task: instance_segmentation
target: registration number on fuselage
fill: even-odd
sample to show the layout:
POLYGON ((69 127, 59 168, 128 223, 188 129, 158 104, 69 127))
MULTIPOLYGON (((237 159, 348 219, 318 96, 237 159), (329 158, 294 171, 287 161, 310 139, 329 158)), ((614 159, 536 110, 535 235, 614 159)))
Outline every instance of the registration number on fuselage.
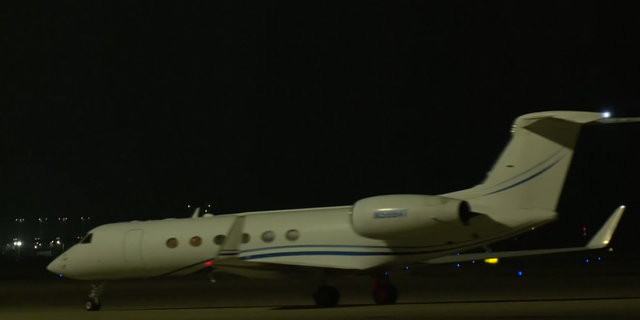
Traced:
POLYGON ((374 212, 374 219, 395 218, 399 218, 406 217, 408 213, 408 209, 397 209, 395 210, 383 210, 374 212))

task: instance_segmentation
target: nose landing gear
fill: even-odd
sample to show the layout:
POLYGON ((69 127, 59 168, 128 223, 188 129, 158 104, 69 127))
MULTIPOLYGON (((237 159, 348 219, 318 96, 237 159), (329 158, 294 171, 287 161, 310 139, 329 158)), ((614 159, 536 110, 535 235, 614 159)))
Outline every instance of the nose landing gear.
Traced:
POLYGON ((104 289, 104 285, 106 284, 106 281, 104 281, 98 285, 92 284, 92 289, 85 304, 85 309, 88 311, 96 311, 100 310, 101 306, 101 301, 100 303, 99 297, 102 293, 104 289))

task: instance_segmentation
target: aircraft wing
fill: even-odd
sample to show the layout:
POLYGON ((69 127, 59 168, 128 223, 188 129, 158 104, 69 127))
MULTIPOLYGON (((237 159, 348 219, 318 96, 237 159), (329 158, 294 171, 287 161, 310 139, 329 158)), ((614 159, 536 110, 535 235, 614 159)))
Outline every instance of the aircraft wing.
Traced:
POLYGON ((625 206, 619 206, 613 213, 601 228, 588 243, 586 246, 582 247, 532 250, 482 253, 477 253, 454 255, 435 258, 422 262, 428 264, 436 264, 462 262, 475 260, 479 260, 495 258, 505 258, 552 254, 557 253, 564 253, 590 250, 603 248, 608 245, 619 222, 625 210, 625 206))

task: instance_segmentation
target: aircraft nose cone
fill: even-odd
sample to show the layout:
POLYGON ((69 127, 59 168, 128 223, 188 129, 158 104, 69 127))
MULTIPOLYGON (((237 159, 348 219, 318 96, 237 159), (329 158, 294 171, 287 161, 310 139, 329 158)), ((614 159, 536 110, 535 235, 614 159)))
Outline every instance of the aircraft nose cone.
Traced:
POLYGON ((62 275, 64 272, 65 267, 66 269, 66 258, 60 257, 58 257, 47 266, 47 270, 53 273, 62 275))
POLYGON ((57 260, 53 260, 47 267, 47 270, 53 273, 60 273, 61 270, 58 265, 57 260))

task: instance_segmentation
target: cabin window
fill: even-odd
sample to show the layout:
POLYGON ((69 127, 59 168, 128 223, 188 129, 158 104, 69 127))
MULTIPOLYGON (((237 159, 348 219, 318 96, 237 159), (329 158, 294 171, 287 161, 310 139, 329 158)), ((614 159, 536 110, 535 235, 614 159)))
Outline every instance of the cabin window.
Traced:
POLYGON ((298 239, 299 237, 299 231, 294 229, 287 231, 286 236, 287 239, 291 241, 294 241, 298 239))
POLYGON ((223 245, 224 242, 226 237, 223 235, 217 235, 214 239, 214 243, 217 245, 223 245))
POLYGON ((195 236, 190 239, 190 244, 195 247, 197 247, 201 245, 202 244, 202 240, 201 237, 197 236, 195 236))
POLYGON ((84 237, 81 241, 80 243, 83 244, 87 244, 91 243, 92 239, 92 235, 94 234, 90 233, 84 237))
POLYGON ((250 240, 250 235, 246 233, 245 232, 242 236, 242 243, 245 244, 249 242, 250 240))
POLYGON ((262 234, 262 240, 265 242, 272 242, 275 238, 275 233, 271 231, 267 231, 262 234))
POLYGON ((166 241, 166 246, 169 248, 175 248, 177 247, 179 243, 177 239, 175 238, 171 238, 166 241))

